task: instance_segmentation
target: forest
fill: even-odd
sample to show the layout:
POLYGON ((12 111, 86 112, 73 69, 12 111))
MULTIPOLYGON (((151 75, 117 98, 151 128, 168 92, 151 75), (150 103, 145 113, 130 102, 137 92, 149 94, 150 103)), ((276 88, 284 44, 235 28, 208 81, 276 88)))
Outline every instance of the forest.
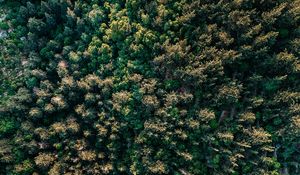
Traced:
POLYGON ((0 175, 300 175, 300 0, 0 0, 0 175))

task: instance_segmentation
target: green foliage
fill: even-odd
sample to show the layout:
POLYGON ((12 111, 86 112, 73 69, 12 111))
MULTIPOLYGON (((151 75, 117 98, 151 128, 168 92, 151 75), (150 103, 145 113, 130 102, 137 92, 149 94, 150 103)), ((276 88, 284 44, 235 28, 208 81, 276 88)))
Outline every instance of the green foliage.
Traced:
POLYGON ((9 29, 9 25, 8 24, 4 22, 0 22, 0 29, 3 30, 8 30, 9 29))
POLYGON ((172 174, 182 175, 196 174, 236 175, 273 174, 299 174, 300 113, 299 48, 299 0, 262 1, 240 0, 228 1, 186 0, 166 1, 143 1, 139 0, 119 1, 84 1, 76 0, 22 1, 0 1, 1 13, 6 13, 0 24, 0 31, 8 35, 0 39, 0 174, 47 174, 51 175, 66 174, 90 175, 99 174, 172 174))
POLYGON ((0 120, 0 137, 5 136, 9 134, 13 134, 15 131, 15 130, 17 127, 16 120, 15 122, 13 118, 11 119, 2 117, 0 120))

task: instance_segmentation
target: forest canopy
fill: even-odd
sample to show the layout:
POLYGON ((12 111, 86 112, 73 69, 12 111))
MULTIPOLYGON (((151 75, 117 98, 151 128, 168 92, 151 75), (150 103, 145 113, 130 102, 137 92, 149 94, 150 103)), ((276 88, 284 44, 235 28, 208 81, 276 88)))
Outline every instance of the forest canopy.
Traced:
POLYGON ((0 0, 0 175, 98 175, 102 174, 117 175, 161 175, 165 174, 176 175, 296 175, 300 173, 300 0, 105 0, 0 0))

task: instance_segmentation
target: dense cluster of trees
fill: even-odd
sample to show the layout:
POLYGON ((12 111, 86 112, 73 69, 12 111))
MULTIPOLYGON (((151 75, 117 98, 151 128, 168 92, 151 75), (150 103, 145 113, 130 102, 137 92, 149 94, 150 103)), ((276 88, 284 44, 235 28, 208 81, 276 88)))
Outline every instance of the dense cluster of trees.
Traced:
POLYGON ((300 0, 108 0, 49 0, 45 1, 33 0, 19 0, 17 1, 3 1, 0 6, 5 19, 0 22, 0 28, 6 35, 1 37, 0 75, 0 174, 15 175, 61 175, 131 174, 138 175, 156 174, 195 175, 214 174, 218 175, 237 174, 261 175, 300 174, 300 27, 300 0))

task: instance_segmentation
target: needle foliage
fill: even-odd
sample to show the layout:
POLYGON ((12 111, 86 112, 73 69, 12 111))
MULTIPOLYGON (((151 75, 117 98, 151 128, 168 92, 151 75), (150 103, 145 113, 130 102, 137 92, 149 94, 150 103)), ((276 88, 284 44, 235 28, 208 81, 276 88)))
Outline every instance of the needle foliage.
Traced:
POLYGON ((295 175, 300 173, 300 27, 300 0, 116 0, 19 0, 17 1, 1 1, 0 36, 0 175, 98 175, 102 174, 117 175, 157 175, 161 174, 180 175, 273 175, 286 174, 295 175))

